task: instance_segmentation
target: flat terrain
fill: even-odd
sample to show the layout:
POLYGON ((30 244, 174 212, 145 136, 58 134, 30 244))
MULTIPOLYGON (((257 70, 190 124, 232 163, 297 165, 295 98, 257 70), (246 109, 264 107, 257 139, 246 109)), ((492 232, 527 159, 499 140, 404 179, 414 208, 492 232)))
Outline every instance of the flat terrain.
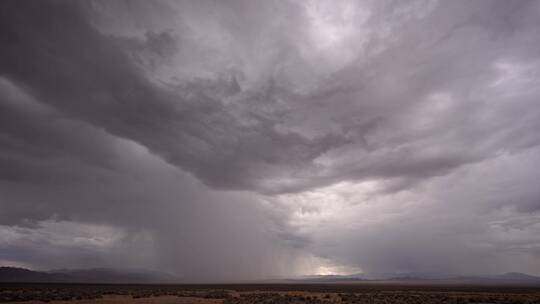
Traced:
POLYGON ((506 286, 432 285, 385 283, 362 283, 304 284, 239 284, 217 285, 133 285, 111 284, 107 285, 87 284, 0 284, 0 302, 9 303, 42 303, 113 304, 128 303, 151 304, 189 304, 253 304, 257 303, 268 304, 299 304, 303 303, 318 304, 417 304, 444 303, 451 304, 474 303, 509 304, 540 304, 540 287, 506 286))

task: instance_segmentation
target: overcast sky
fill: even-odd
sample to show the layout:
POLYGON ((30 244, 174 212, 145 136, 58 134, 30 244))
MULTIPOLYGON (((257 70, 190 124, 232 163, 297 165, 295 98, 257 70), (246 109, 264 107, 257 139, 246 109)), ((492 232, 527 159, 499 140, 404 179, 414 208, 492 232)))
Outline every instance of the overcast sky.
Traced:
POLYGON ((262 279, 312 274, 409 271, 485 274, 519 271, 540 276, 540 1, 511 0, 445 1, 250 1, 147 1, 140 0, 66 1, 35 1, 5 0, 0 2, 0 264, 40 269, 99 267, 144 268, 168 271, 191 281, 220 281, 262 279))

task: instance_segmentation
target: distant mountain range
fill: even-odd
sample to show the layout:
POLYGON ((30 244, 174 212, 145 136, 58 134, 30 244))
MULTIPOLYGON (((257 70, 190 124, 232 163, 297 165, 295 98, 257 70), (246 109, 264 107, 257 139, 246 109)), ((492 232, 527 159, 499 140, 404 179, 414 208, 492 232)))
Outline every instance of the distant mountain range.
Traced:
POLYGON ((179 278, 173 275, 166 273, 141 269, 118 269, 104 268, 82 269, 62 269, 47 271, 35 271, 22 268, 10 267, 0 267, 0 282, 33 282, 37 283, 41 282, 60 283, 169 283, 180 282, 179 278))
POLYGON ((496 275, 483 275, 467 276, 451 274, 422 272, 409 272, 405 273, 361 273, 349 275, 324 275, 308 276, 297 278, 293 281, 312 282, 331 282, 364 281, 409 282, 451 284, 509 284, 532 285, 540 285, 540 277, 514 272, 496 275))
MULTIPOLYGON (((119 269, 103 268, 81 269, 62 269, 47 271, 35 271, 22 268, 10 267, 0 267, 0 283, 4 282, 63 283, 149 283, 181 283, 182 279, 171 274, 141 269, 119 269)), ((510 284, 521 285, 540 285, 540 277, 514 272, 497 275, 464 276, 439 273, 417 272, 409 272, 407 273, 361 273, 349 275, 325 275, 305 276, 293 279, 278 280, 274 282, 305 283, 341 283, 362 281, 371 282, 382 282, 440 284, 463 284, 496 285, 510 284)))

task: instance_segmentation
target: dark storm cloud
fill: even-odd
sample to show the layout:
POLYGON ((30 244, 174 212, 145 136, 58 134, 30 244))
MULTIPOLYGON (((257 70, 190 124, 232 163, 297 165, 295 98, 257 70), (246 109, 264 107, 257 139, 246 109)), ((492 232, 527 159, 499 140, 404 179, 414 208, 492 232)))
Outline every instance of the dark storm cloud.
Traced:
MULTIPOLYGON (((134 247, 147 256, 123 262, 168 269, 198 280, 236 278, 253 278, 289 274, 305 266, 301 261, 316 257, 371 271, 473 269, 479 271, 514 268, 524 269, 538 260, 535 223, 540 197, 534 185, 540 130, 538 75, 540 68, 540 5, 534 1, 365 1, 345 1, 331 5, 323 1, 294 2, 284 1, 2 1, 0 7, 0 223, 11 241, 0 243, 1 259, 46 267, 47 257, 58 253, 36 251, 32 244, 46 239, 73 240, 78 236, 61 234, 54 224, 80 226, 80 233, 104 226, 98 233, 118 235, 109 242, 77 246, 61 240, 60 248, 74 257, 70 265, 115 264, 134 247), (508 253, 517 248, 528 257, 520 265, 508 253), (491 256, 497 267, 476 263, 482 256, 491 256), (485 238, 485 247, 474 247, 476 240, 485 238)), ((43 247, 59 245, 51 241, 43 247)))
MULTIPOLYGON (((163 89, 146 79, 132 59, 139 57, 152 67, 159 58, 169 56, 182 48, 182 31, 177 48, 170 32, 146 32, 143 40, 126 43, 101 33, 93 27, 78 3, 24 3, 5 3, 3 31, 2 69, 4 76, 12 81, 23 83, 42 101, 63 112, 102 128, 113 134, 136 141, 170 162, 194 173, 205 182, 215 187, 269 192, 296 191, 345 179, 382 178, 422 178, 443 174, 461 165, 490 157, 494 149, 509 149, 521 143, 503 142, 497 146, 469 150, 469 143, 480 145, 498 134, 496 127, 481 131, 475 118, 487 105, 464 105, 474 87, 493 80, 493 61, 522 50, 518 40, 533 38, 530 30, 516 31, 531 22, 530 4, 489 2, 464 12, 461 4, 442 4, 426 17, 413 23, 404 21, 408 26, 398 32, 395 44, 386 47, 366 64, 355 63, 333 74, 322 87, 307 93, 296 93, 286 80, 287 73, 276 70, 256 90, 242 91, 234 73, 213 79, 195 79, 172 88, 163 89), (428 106, 425 96, 440 91, 450 91, 460 103, 442 113, 416 113, 410 108, 428 106), (337 158, 352 150, 365 154, 341 166, 330 163, 322 166, 313 162, 327 155, 337 158), (402 129, 408 124, 433 114, 441 121, 424 129, 402 129), (394 138, 379 138, 378 130, 393 132, 392 127, 397 129, 394 138), (457 134, 441 143, 438 137, 445 136, 448 128, 455 129, 457 134), (441 151, 427 151, 426 146, 440 145, 441 151), (501 31, 501 26, 514 31, 501 31)), ((292 64, 307 65, 296 53, 298 45, 271 32, 270 41, 286 40, 274 46, 292 64)), ((240 25, 225 23, 236 44, 260 39, 240 25)), ((397 9, 383 6, 381 15, 370 18, 367 23, 376 29, 397 9)), ((244 17, 235 22, 254 22, 254 28, 263 31, 267 22, 244 17)), ((235 13, 226 11, 223 18, 232 18, 235 13)), ((530 138, 532 146, 538 142, 538 138, 530 138)))
MULTIPOLYGON (((269 171, 272 176, 278 168, 285 168, 296 163, 302 164, 330 148, 335 141, 330 135, 313 141, 296 134, 281 134, 273 130, 273 117, 260 117, 258 113, 249 113, 249 119, 253 120, 255 125, 242 126, 223 105, 221 99, 238 92, 234 80, 196 81, 177 89, 181 92, 159 90, 145 79, 129 59, 128 50, 121 49, 108 37, 104 37, 88 24, 76 4, 60 2, 51 4, 24 2, 5 6, 3 18, 3 44, 9 46, 2 50, 2 70, 4 76, 17 83, 24 83, 41 100, 63 112, 105 129, 113 134, 140 142, 169 161, 193 172, 211 185, 229 188, 257 188, 258 181, 265 178, 263 171, 269 171)), ((271 94, 274 88, 270 86, 262 93, 244 97, 252 99, 256 103, 272 102, 271 94)), ((168 39, 166 34, 147 33, 147 42, 159 49, 156 39, 168 39)))

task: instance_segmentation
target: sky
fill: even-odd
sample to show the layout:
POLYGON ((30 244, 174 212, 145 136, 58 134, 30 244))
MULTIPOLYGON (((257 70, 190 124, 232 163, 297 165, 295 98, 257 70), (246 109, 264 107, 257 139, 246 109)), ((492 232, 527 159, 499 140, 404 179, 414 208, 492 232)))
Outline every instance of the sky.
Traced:
POLYGON ((240 0, 215 1, 119 0, 85 1, 52 0, 32 1, 6 0, 0 2, 0 264, 39 269, 108 267, 153 269, 169 272, 192 282, 255 280, 323 274, 406 272, 434 272, 464 274, 492 274, 513 271, 540 274, 540 1, 504 0, 453 1, 409 0, 334 1, 240 0))

